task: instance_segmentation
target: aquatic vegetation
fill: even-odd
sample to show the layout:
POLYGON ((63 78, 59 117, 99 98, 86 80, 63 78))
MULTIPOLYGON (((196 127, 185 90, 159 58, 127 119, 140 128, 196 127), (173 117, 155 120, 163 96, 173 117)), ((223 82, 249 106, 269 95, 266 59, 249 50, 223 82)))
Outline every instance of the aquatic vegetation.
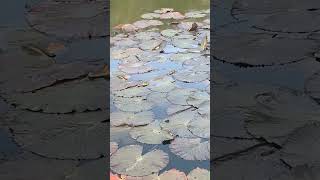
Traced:
MULTIPOLYGON (((187 172, 182 172, 179 165, 169 161, 172 155, 186 161, 194 161, 194 166, 198 167, 198 161, 204 161, 209 162, 210 156, 210 119, 209 106, 210 98, 208 92, 198 86, 207 87, 210 82, 210 61, 208 49, 209 28, 204 28, 202 21, 209 18, 208 11, 201 11, 189 12, 185 15, 170 8, 164 8, 141 15, 144 20, 139 20, 130 24, 115 26, 115 36, 111 37, 111 62, 117 62, 116 66, 111 69, 111 104, 116 107, 111 113, 111 140, 119 145, 119 149, 111 155, 111 172, 118 174, 118 178, 135 180, 146 179, 176 179, 187 180, 187 172), (173 164, 174 169, 168 169, 166 164, 173 164), (153 149, 148 148, 151 144, 153 149), (174 21, 179 22, 170 24, 174 21), (187 87, 189 84, 192 88, 187 87)), ((196 170, 189 175, 190 179, 200 177, 209 178, 208 170, 196 170)))

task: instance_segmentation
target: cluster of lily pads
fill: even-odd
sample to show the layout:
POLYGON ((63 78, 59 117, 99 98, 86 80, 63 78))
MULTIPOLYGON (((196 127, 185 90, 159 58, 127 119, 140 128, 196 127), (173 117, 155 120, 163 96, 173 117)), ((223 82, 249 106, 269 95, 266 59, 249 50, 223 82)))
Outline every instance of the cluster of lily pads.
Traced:
POLYGON ((212 115, 214 120, 213 139, 213 160, 215 164, 214 173, 215 178, 223 180, 236 179, 242 179, 252 180, 256 179, 265 180, 315 180, 320 178, 319 167, 320 160, 318 153, 320 149, 319 139, 320 125, 319 120, 320 114, 319 97, 319 70, 317 62, 317 55, 320 49, 318 24, 309 19, 317 19, 319 15, 318 6, 319 2, 313 1, 293 1, 289 0, 281 1, 229 0, 225 1, 216 1, 213 11, 217 13, 217 21, 224 19, 230 23, 218 22, 213 34, 215 69, 213 83, 214 91, 213 95, 214 111, 212 115), (305 87, 299 88, 286 87, 287 84, 297 86, 300 82, 300 78, 305 87), (235 79, 230 78, 232 73, 243 77, 235 79), (281 79, 272 81, 277 83, 269 83, 263 79, 281 79), (262 84, 249 82, 252 78, 256 82, 265 82, 262 84), (282 82, 281 75, 287 76, 282 82), (244 77, 254 76, 248 80, 244 77))
POLYGON ((140 16, 145 20, 140 20, 131 24, 123 24, 116 27, 117 35, 111 37, 111 62, 110 83, 111 95, 110 99, 111 107, 110 122, 111 126, 110 167, 112 172, 111 177, 118 179, 132 179, 210 179, 210 172, 206 169, 196 168, 187 175, 177 165, 173 164, 176 169, 161 172, 170 162, 170 153, 156 147, 167 143, 172 155, 188 161, 208 161, 210 157, 210 98, 209 94, 210 88, 210 59, 209 54, 210 29, 209 10, 195 11, 188 12, 184 15, 169 8, 163 8, 140 16), (156 146, 145 153, 146 145, 156 146))
POLYGON ((3 40, 5 44, 0 54, 0 95, 4 100, 8 107, 6 115, 1 117, 1 126, 10 129, 10 141, 15 144, 18 152, 15 157, 6 157, 1 163, 0 179, 62 179, 103 179, 98 173, 93 173, 92 168, 97 172, 105 169, 105 141, 106 121, 108 117, 107 90, 108 92, 108 73, 105 59, 106 37, 107 31, 103 27, 107 5, 107 1, 49 0, 29 0, 24 18, 28 23, 26 27, 6 27, 4 33, 3 40), (93 57, 89 46, 102 50, 93 57))

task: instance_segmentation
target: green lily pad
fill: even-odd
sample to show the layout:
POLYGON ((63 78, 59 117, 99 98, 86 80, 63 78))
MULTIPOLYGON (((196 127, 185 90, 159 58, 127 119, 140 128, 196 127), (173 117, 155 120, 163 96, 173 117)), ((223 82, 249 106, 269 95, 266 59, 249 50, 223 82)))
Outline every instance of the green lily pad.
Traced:
POLYGON ((137 113, 123 112, 111 112, 110 115, 110 124, 113 126, 122 126, 126 125, 131 126, 138 126, 147 125, 154 121, 154 116, 153 112, 149 111, 146 111, 137 113))
POLYGON ((160 15, 156 13, 148 13, 141 15, 141 18, 146 19, 151 19, 160 18, 160 15))
POLYGON ((151 109, 153 105, 151 102, 149 102, 145 99, 141 97, 127 98, 118 97, 114 99, 114 104, 119 110, 127 112, 137 112, 146 111, 151 109))
POLYGON ((18 105, 21 109, 27 109, 33 111, 41 111, 47 113, 62 113, 79 112, 92 111, 100 109, 106 109, 107 105, 105 101, 108 98, 106 94, 107 90, 107 82, 103 79, 99 79, 92 81, 88 80, 84 80, 74 81, 53 86, 48 87, 33 93, 17 94, 9 97, 11 103, 18 105))
POLYGON ((159 77, 150 81, 149 83, 150 83, 148 87, 150 90, 158 92, 168 92, 174 89, 175 88, 174 79, 168 76, 162 76, 164 77, 159 77))
POLYGON ((173 90, 168 93, 167 98, 172 104, 179 105, 188 105, 187 100, 191 94, 195 92, 197 90, 193 89, 177 88, 173 90))
POLYGON ((204 81, 209 78, 209 76, 208 72, 198 72, 187 70, 183 71, 182 71, 175 74, 173 76, 176 80, 188 83, 200 82, 204 81))
POLYGON ((188 177, 187 175, 188 180, 200 180, 198 179, 205 180, 210 180, 210 172, 208 170, 197 167, 198 168, 196 168, 189 172, 188 177))
POLYGON ((195 135, 202 138, 210 138, 210 116, 208 115, 196 115, 190 122, 188 125, 188 129, 195 135))
POLYGON ((193 11, 191 12, 185 13, 185 16, 188 18, 202 18, 208 15, 205 14, 201 11, 193 11))
POLYGON ((179 33, 179 31, 178 30, 170 29, 166 29, 162 31, 161 30, 161 35, 168 37, 173 37, 179 33))
POLYGON ((133 128, 130 132, 131 137, 139 142, 147 144, 161 144, 164 142, 162 141, 171 140, 174 138, 171 134, 166 131, 162 130, 160 126, 158 121, 154 121, 154 122, 146 126, 141 127, 137 127, 133 128))
POLYGON ((209 160, 210 158, 210 145, 209 141, 203 141, 199 138, 177 138, 169 145, 170 151, 183 159, 188 160, 198 160, 200 161, 205 160, 209 160))
POLYGON ((196 136, 192 134, 189 129, 190 122, 194 119, 196 115, 196 111, 190 109, 185 111, 175 114, 171 116, 166 119, 162 120, 162 121, 160 124, 161 128, 166 131, 167 131, 172 134, 179 137, 194 137, 196 136))
POLYGON ((163 25, 163 22, 162 22, 158 20, 140 20, 135 22, 134 21, 133 25, 140 29, 142 29, 154 26, 159 26, 163 25))
POLYGON ((144 176, 152 174, 157 173, 165 167, 166 167, 169 162, 169 156, 161 150, 153 150, 147 153, 142 155, 143 147, 138 145, 129 145, 118 149, 118 151, 111 156, 110 161, 110 169, 118 174, 133 176, 144 176))

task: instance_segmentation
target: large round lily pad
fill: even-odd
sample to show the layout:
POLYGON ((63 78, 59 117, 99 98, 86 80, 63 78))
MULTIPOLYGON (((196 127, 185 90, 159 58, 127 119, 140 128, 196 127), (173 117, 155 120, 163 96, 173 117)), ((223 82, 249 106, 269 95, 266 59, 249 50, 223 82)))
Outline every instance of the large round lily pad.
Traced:
POLYGON ((314 0, 312 1, 275 1, 269 0, 262 2, 256 2, 252 0, 238 0, 234 3, 232 12, 233 16, 240 20, 248 20, 256 27, 265 30, 270 31, 291 33, 294 32, 310 32, 320 30, 320 25, 314 22, 320 19, 320 15, 318 11, 316 11, 320 6, 319 2, 314 0), (311 17, 314 21, 308 21, 311 17))
POLYGON ((106 109, 107 105, 106 101, 108 97, 106 93, 107 91, 107 81, 103 79, 98 79, 93 81, 87 80, 82 80, 65 83, 43 89, 34 93, 17 94, 10 97, 10 102, 17 105, 21 108, 26 109, 33 111, 42 111, 48 113, 63 113, 78 112, 93 111, 101 109, 106 109))
POLYGON ((319 134, 320 136, 320 123, 318 122, 316 123, 311 123, 294 131, 283 145, 283 149, 281 150, 282 154, 282 158, 289 164, 292 166, 294 166, 306 164, 310 164, 319 163, 320 159, 318 153, 320 149, 319 134))
POLYGON ((81 38, 104 37, 107 35, 106 18, 104 14, 107 12, 107 2, 103 1, 79 1, 71 3, 58 2, 51 0, 45 0, 33 6, 27 13, 27 19, 30 25, 37 30, 47 34, 56 36, 60 38, 81 38))
POLYGON ((175 154, 186 160, 206 160, 210 159, 210 145, 209 141, 203 141, 199 138, 176 138, 169 146, 171 151, 175 154))
POLYGON ((154 121, 154 122, 146 126, 141 127, 137 127, 133 128, 130 132, 131 137, 139 142, 149 144, 162 144, 164 141, 173 139, 174 138, 171 134, 166 131, 162 130, 160 126, 158 121, 154 121))
POLYGON ((167 98, 172 104, 179 105, 188 105, 187 100, 192 93, 196 91, 195 89, 175 88, 177 89, 175 89, 171 91, 167 94, 167 98))
POLYGON ((131 126, 139 126, 146 125, 154 121, 154 116, 153 112, 149 111, 146 111, 137 113, 125 112, 111 112, 110 115, 110 122, 112 126, 122 126, 126 125, 131 126))
POLYGON ((11 126, 15 140, 22 148, 43 156, 59 159, 94 159, 98 158, 106 154, 105 139, 105 129, 108 127, 102 122, 108 118, 106 112, 96 112, 61 115, 39 113, 27 112, 22 112, 15 115, 15 123, 11 126))
POLYGON ((165 167, 166 167, 169 162, 169 158, 167 154, 160 150, 153 150, 145 154, 141 154, 143 149, 142 146, 136 145, 129 145, 118 149, 118 151, 111 156, 110 161, 110 166, 111 170, 119 174, 133 176, 144 176, 152 174, 157 173, 165 167))
POLYGON ((272 35, 265 34, 241 33, 234 33, 236 34, 223 35, 219 35, 214 38, 213 43, 215 44, 214 55, 219 60, 231 63, 238 65, 247 66, 278 65, 291 63, 302 60, 310 55, 315 51, 317 47, 314 41, 310 40, 300 39, 278 38, 273 38, 272 35))
POLYGON ((306 123, 315 121, 319 121, 320 111, 318 105, 307 96, 301 93, 292 90, 280 88, 277 90, 256 95, 257 106, 253 108, 249 108, 249 111, 247 112, 246 127, 250 133, 258 137, 262 137, 267 139, 272 140, 276 138, 284 138, 294 131, 295 129, 305 125, 306 123))

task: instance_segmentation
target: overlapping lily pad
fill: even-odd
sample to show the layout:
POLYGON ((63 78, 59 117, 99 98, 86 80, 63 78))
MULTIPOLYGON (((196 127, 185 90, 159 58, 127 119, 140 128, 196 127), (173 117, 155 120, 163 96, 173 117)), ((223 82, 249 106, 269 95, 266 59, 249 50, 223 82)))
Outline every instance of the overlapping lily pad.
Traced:
POLYGON ((131 137, 139 142, 149 144, 162 144, 164 141, 171 140, 174 138, 171 134, 166 131, 162 130, 162 129, 160 126, 158 121, 154 121, 154 122, 146 126, 141 127, 137 127, 133 128, 130 132, 131 137))
POLYGON ((210 180, 210 172, 208 170, 199 168, 198 166, 197 168, 196 168, 189 172, 188 177, 187 176, 188 180, 199 180, 197 179, 206 180, 210 180))
POLYGON ((153 105, 153 103, 147 101, 145 98, 141 97, 126 98, 120 97, 118 97, 114 99, 114 104, 119 110, 127 112, 137 112, 146 111, 151 109, 153 105))
POLYGON ((168 155, 161 150, 153 150, 142 155, 142 150, 143 150, 142 146, 136 145, 130 145, 121 148, 114 154, 110 157, 110 166, 111 170, 119 174, 133 176, 144 176, 159 172, 161 170, 169 164, 169 159, 168 155))
POLYGON ((35 5, 28 11, 27 15, 27 19, 30 25, 37 30, 47 34, 69 39, 72 38, 82 38, 101 37, 105 37, 107 32, 107 28, 102 26, 106 23, 100 22, 98 21, 106 21, 105 15, 107 8, 107 3, 104 1, 92 1, 88 2, 84 1, 79 1, 71 3, 67 3, 50 0, 45 0, 35 5))
POLYGON ((188 128, 192 133, 193 134, 199 137, 204 138, 210 138, 210 116, 208 115, 196 115, 193 120, 189 123, 188 128))
POLYGON ((34 93, 17 94, 10 97, 10 102, 16 104, 21 108, 26 109, 33 111, 40 111, 48 113, 62 113, 79 112, 101 110, 107 108, 106 102, 101 99, 107 99, 107 82, 103 79, 98 79, 93 81, 87 80, 83 80, 75 81, 54 86, 43 89, 34 93))
POLYGON ((173 75, 173 77, 179 81, 185 82, 189 83, 198 82, 204 81, 209 78, 209 74, 208 72, 196 71, 189 70, 186 70, 182 71, 173 75))
POLYGON ((138 126, 147 125, 154 121, 154 116, 153 112, 149 111, 145 111, 137 113, 125 112, 112 112, 110 115, 110 122, 112 126, 122 126, 126 125, 131 126, 138 126))
POLYGON ((153 91, 160 92, 168 92, 174 89, 175 88, 174 79, 168 76, 162 76, 164 77, 159 77, 154 79, 149 82, 150 83, 148 87, 150 89, 153 91))
POLYGON ((274 65, 288 64, 302 60, 309 56, 316 50, 317 46, 314 41, 308 40, 299 39, 279 38, 273 38, 272 35, 265 34, 241 33, 234 33, 236 34, 222 35, 215 36, 213 43, 215 44, 214 56, 219 60, 231 63, 238 65, 247 66, 260 66, 265 65, 269 66, 274 65))
POLYGON ((190 95, 194 93, 197 90, 193 89, 177 88, 173 90, 168 93, 167 98, 172 104, 179 105, 188 105, 187 101, 190 95))
POLYGON ((199 138, 176 138, 169 146, 171 151, 175 154, 179 156, 183 159, 188 160, 206 160, 210 159, 210 145, 209 141, 204 141, 199 138))

